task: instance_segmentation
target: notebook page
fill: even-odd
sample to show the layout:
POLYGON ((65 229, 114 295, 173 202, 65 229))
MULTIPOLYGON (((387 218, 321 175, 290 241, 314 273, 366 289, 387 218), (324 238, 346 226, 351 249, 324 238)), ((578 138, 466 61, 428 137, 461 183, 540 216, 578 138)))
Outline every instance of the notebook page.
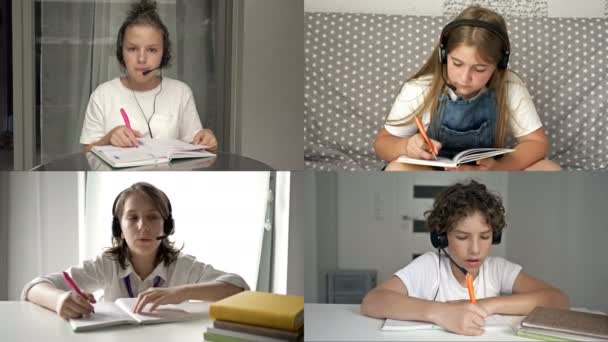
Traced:
POLYGON ((119 325, 127 323, 130 324, 136 324, 136 322, 127 314, 113 303, 100 302, 100 303, 93 304, 96 312, 85 318, 74 319, 70 319, 69 322, 75 332, 82 331, 92 330, 105 327, 119 325))
MULTIPOLYGON (((404 331, 423 330, 442 329, 441 327, 429 322, 409 321, 404 321, 389 319, 387 319, 381 329, 385 331, 404 331)), ((491 315, 485 319, 485 324, 484 329, 503 329, 508 328, 515 329, 526 316, 496 315, 491 315)))
POLYGON ((132 310, 137 300, 136 298, 120 298, 115 301, 117 306, 129 315, 136 321, 142 324, 148 324, 170 322, 181 321, 199 318, 202 312, 200 312, 189 310, 188 305, 161 305, 152 312, 148 312, 150 305, 146 305, 143 312, 139 313, 133 313, 132 310))

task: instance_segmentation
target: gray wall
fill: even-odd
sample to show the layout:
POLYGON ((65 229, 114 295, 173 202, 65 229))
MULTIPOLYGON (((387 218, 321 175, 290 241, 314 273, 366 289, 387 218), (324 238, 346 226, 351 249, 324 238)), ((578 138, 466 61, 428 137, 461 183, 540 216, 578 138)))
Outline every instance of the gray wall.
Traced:
POLYGON ((0 274, 3 275, 0 279, 0 300, 7 300, 8 296, 8 277, 4 276, 8 274, 8 206, 9 172, 0 172, 0 274))
POLYGON ((572 307, 585 307, 608 312, 608 297, 606 293, 608 282, 608 258, 604 252, 608 241, 608 224, 606 220, 606 212, 608 200, 608 172, 561 172, 556 174, 530 173, 511 173, 509 184, 510 222, 511 230, 507 247, 507 255, 510 260, 522 264, 525 271, 551 283, 565 291, 570 296, 572 307))
POLYGON ((304 53, 303 48, 304 35, 303 30, 303 0, 249 0, 243 1, 242 46, 239 98, 237 114, 240 118, 240 137, 237 143, 237 153, 262 161, 279 170, 303 170, 304 53))
POLYGON ((314 227, 313 222, 315 216, 310 213, 314 208, 310 207, 315 203, 310 199, 314 194, 314 174, 311 172, 294 172, 290 174, 290 201, 289 232, 288 265, 287 294, 295 295, 305 295, 305 282, 308 276, 305 271, 305 253, 307 245, 305 243, 307 235, 307 231, 314 227))

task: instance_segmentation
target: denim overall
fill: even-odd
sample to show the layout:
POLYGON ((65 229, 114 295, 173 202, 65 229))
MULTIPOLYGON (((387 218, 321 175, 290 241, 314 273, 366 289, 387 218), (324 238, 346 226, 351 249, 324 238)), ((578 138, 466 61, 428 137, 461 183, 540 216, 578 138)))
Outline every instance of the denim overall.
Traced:
POLYGON ((433 117, 427 131, 429 137, 440 142, 442 146, 439 152, 439 156, 451 158, 456 154, 466 149, 488 147, 495 147, 496 121, 497 117, 496 106, 496 95, 494 89, 488 89, 484 92, 468 101, 459 96, 456 100, 451 100, 448 94, 441 94, 437 111, 433 117))

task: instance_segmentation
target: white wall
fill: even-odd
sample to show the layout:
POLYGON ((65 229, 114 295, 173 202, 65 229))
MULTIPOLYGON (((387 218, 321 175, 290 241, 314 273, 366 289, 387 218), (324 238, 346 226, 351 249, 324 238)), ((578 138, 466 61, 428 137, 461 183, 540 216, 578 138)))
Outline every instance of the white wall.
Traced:
MULTIPOLYGON (((53 272, 59 269, 64 269, 71 265, 78 263, 78 244, 78 234, 65 234, 66 226, 77 227, 79 223, 78 202, 79 173, 74 172, 22 173, 10 173, 8 226, 10 230, 8 238, 8 300, 18 300, 22 289, 25 284, 38 275, 53 272), (57 200, 56 194, 61 194, 61 200, 57 200)), ((77 229, 71 229, 70 232, 77 232, 77 229)))
POLYGON ((250 0, 243 2, 243 32, 240 92, 237 114, 240 118, 240 135, 236 151, 245 156, 259 160, 278 170, 303 170, 304 55, 303 10, 303 0, 250 0))
POLYGON ((509 222, 512 228, 507 247, 507 256, 511 260, 522 264, 525 271, 553 284, 569 294, 572 307, 585 307, 608 312, 608 297, 606 293, 608 282, 608 258, 605 253, 606 245, 608 241, 608 224, 605 216, 608 200, 608 172, 562 172, 553 174, 521 173, 511 173, 509 182, 510 208, 509 222))
MULTIPOLYGON (((392 0, 378 0, 374 1, 358 0, 305 0, 305 11, 334 12, 373 13, 381 14, 420 15, 435 16, 444 15, 444 0, 424 0, 414 1, 392 0)), ((560 0, 535 0, 541 6, 546 6, 548 17, 604 17, 607 15, 605 6, 607 6, 605 0, 588 0, 582 1, 560 0)), ((525 6, 531 1, 527 0, 510 0, 515 3, 520 2, 525 6)), ((452 0, 447 3, 469 3, 464 0, 457 1, 452 0)), ((480 0, 476 2, 482 4, 485 2, 480 0)))

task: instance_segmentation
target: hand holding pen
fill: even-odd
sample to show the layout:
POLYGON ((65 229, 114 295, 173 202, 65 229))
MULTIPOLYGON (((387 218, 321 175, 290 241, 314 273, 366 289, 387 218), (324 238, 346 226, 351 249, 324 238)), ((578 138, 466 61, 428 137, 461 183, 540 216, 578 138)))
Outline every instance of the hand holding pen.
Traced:
POLYGON ((124 126, 119 126, 115 127, 106 135, 108 144, 119 147, 136 147, 140 144, 138 138, 141 137, 141 133, 131 127, 130 121, 125 110, 122 108, 120 108, 120 112, 122 117, 125 124, 124 126))
POLYGON ((414 116, 415 122, 419 131, 420 134, 424 140, 429 151, 434 159, 437 160, 437 149, 436 147, 426 133, 426 131, 423 124, 418 116, 414 116))
POLYGON ((57 299, 56 311, 62 318, 77 318, 89 315, 94 312, 94 307, 90 303, 97 303, 93 295, 87 292, 83 292, 76 284, 67 272, 63 272, 63 276, 67 284, 73 290, 64 293, 57 299))

